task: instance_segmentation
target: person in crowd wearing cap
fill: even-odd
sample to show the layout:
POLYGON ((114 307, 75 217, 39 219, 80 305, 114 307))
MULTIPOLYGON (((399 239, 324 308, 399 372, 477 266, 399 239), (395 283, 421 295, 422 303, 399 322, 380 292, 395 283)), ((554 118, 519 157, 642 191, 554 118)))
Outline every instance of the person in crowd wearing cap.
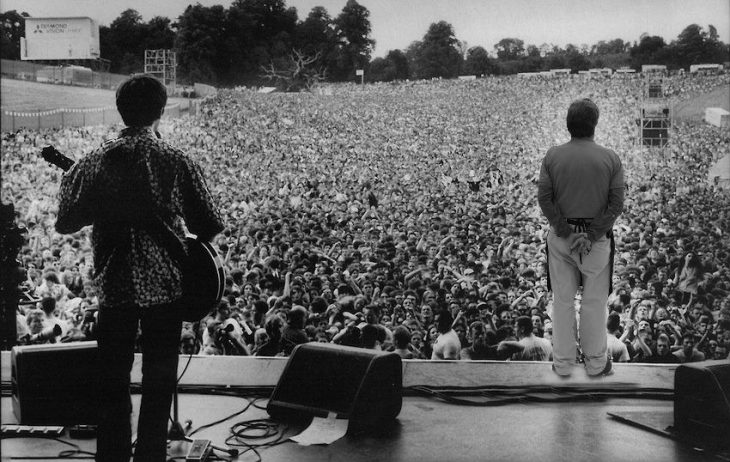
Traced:
POLYGON ((132 452, 130 378, 138 329, 141 323, 143 356, 142 373, 142 394, 134 455, 135 461, 165 460, 167 446, 167 423, 176 379, 182 315, 175 305, 182 296, 182 273, 172 243, 181 246, 185 237, 183 224, 200 239, 210 241, 223 229, 222 220, 203 178, 200 166, 180 150, 160 139, 156 131, 167 101, 166 87, 154 77, 143 74, 133 76, 117 88, 116 105, 126 127, 118 138, 107 142, 72 166, 63 176, 60 188, 60 200, 55 228, 61 234, 75 233, 87 225, 93 225, 94 280, 99 296, 99 318, 97 332, 100 379, 100 415, 98 427, 96 460, 105 462, 128 461, 132 452))
POLYGON ((551 288, 554 295, 553 319, 554 371, 561 376, 570 376, 575 360, 575 297, 579 286, 583 287, 578 338, 585 360, 586 373, 590 376, 595 377, 611 373, 611 360, 608 354, 605 330, 607 315, 606 300, 611 291, 613 242, 611 231, 614 223, 623 210, 625 185, 623 168, 620 158, 611 150, 598 145, 593 139, 600 112, 595 103, 587 98, 572 102, 568 110, 567 127, 572 139, 567 143, 549 149, 542 162, 538 184, 538 203, 551 228, 547 238, 548 250, 548 266, 551 288))

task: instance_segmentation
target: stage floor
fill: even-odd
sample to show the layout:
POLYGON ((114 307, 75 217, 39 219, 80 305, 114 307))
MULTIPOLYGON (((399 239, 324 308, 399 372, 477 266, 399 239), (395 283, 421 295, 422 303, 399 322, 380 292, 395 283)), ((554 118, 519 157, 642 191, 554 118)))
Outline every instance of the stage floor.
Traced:
MULTIPOLYGON (((512 404, 493 407, 478 407, 448 404, 428 397, 406 396, 394 429, 381 436, 346 436, 328 446, 301 446, 291 441, 272 447, 260 449, 261 460, 265 462, 300 462, 341 461, 353 462, 390 461, 470 461, 540 461, 621 461, 664 462, 726 460, 704 453, 684 444, 620 422, 606 413, 644 412, 660 416, 669 426, 672 422, 672 401, 614 398, 596 402, 564 402, 512 404)), ((250 403, 245 397, 183 393, 179 400, 179 422, 191 420, 193 430, 241 411, 250 403)), ((2 439, 2 460, 58 461, 60 452, 73 448, 66 444, 47 439, 27 438, 2 439)), ((251 406, 246 412, 195 434, 194 438, 210 439, 214 445, 224 446, 233 425, 241 421, 268 417, 266 411, 251 406)), ((2 424, 16 423, 9 397, 2 397, 2 424)), ((169 456, 184 461, 189 442, 175 442, 170 445, 169 456)), ((70 439, 67 432, 62 439, 90 452, 95 451, 95 439, 70 439)), ((257 455, 250 451, 238 456, 237 461, 258 461, 257 455)), ((288 428, 287 437, 299 433, 304 427, 288 428)), ((133 395, 135 418, 139 403, 139 395, 133 395)), ((266 396, 255 403, 265 408, 266 396)), ((90 457, 80 454, 77 459, 90 457)))

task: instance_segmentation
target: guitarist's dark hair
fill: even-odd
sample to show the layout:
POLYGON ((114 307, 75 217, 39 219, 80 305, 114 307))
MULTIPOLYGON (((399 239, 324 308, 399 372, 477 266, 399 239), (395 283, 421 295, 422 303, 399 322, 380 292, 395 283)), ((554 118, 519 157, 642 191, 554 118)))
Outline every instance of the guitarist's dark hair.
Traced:
POLYGON ((122 83, 116 91, 116 106, 125 124, 130 127, 147 127, 162 116, 167 100, 167 94, 165 86, 158 79, 146 74, 137 74, 122 83))

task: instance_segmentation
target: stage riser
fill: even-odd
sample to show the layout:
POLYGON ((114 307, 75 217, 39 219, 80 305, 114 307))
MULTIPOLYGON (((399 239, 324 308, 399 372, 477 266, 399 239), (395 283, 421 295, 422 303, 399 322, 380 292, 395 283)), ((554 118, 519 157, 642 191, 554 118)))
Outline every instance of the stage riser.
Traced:
MULTIPOLYGON (((566 381, 555 377, 550 368, 550 363, 526 362, 403 360, 403 386, 408 387, 416 385, 445 386, 502 386, 586 383, 596 384, 595 380, 586 379, 583 369, 576 368, 572 378, 566 381)), ((180 381, 180 385, 227 385, 239 387, 272 387, 277 384, 288 359, 280 357, 271 358, 228 356, 193 356, 185 373, 180 381)), ((673 389, 676 365, 630 364, 614 364, 615 375, 600 379, 603 383, 631 383, 643 388, 673 389)), ((9 383, 11 379, 10 351, 1 351, 0 356, 2 382, 9 383)), ((138 384, 141 380, 141 354, 136 354, 132 372, 132 381, 138 384)), ((188 361, 188 356, 181 356, 178 370, 182 372, 188 361)))

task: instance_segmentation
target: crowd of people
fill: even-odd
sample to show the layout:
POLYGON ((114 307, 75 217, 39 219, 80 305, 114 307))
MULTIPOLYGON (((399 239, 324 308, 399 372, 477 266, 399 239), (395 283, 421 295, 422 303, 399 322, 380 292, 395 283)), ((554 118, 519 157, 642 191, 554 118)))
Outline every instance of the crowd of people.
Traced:
MULTIPOLYGON (((180 354, 287 356, 297 344, 317 341, 394 351, 405 359, 551 360, 551 297, 546 284, 545 239, 548 227, 537 206, 536 193, 540 162, 548 146, 568 140, 564 114, 572 99, 589 96, 602 108, 595 141, 616 151, 623 162, 628 186, 625 209, 614 230, 617 244, 607 335, 614 361, 666 363, 728 358, 730 344, 730 192, 707 180, 708 167, 730 152, 729 132, 705 123, 675 123, 666 147, 642 147, 637 119, 647 81, 644 77, 525 79, 513 76, 463 81, 407 82, 364 86, 336 86, 318 94, 262 94, 246 89, 222 90, 202 103, 199 115, 163 120, 159 132, 202 165, 208 185, 222 212, 227 229, 215 239, 227 269, 226 292, 218 307, 198 323, 185 323, 181 335, 180 354)), ((94 271, 90 228, 67 236, 54 231, 61 171, 40 158, 40 148, 50 144, 76 160, 119 132, 120 126, 3 132, 2 201, 14 203, 28 240, 18 259, 28 275, 18 314, 18 343, 93 340, 97 302, 91 281, 94 271)), ((730 74, 715 76, 674 76, 663 79, 669 94, 684 98, 730 84, 730 74)))

